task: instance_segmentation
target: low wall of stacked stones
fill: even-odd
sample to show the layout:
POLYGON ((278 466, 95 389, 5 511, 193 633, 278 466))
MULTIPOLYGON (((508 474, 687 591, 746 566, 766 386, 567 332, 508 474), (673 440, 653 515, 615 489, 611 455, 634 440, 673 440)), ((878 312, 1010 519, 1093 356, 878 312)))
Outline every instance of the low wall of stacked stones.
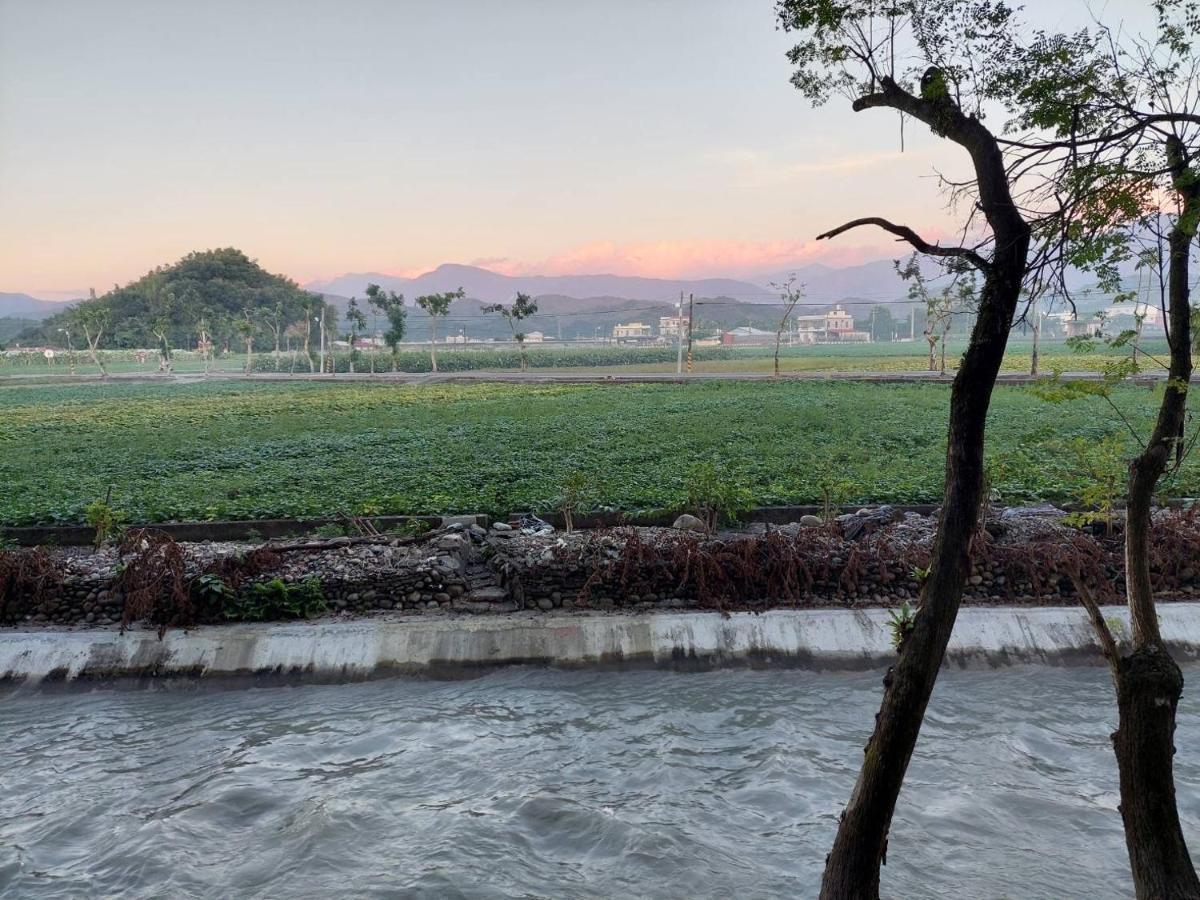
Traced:
MULTIPOLYGON (((759 526, 748 532, 708 535, 680 528, 622 528, 565 533, 543 526, 521 527, 454 523, 425 539, 366 538, 266 545, 278 558, 236 587, 237 595, 247 597, 257 583, 277 579, 288 585, 318 581, 328 615, 365 615, 387 611, 480 614, 531 611, 814 608, 894 606, 918 598, 933 543, 936 520, 916 514, 867 509, 832 521, 759 526)), ((1108 602, 1119 601, 1124 581, 1121 534, 1094 535, 1045 515, 996 517, 981 532, 963 601, 975 605, 1060 605, 1073 603, 1081 580, 1108 602)), ((121 571, 130 564, 113 549, 60 548, 2 551, 11 562, 15 554, 43 553, 54 572, 39 583, 11 581, 5 596, 3 559, 0 563, 0 617, 6 625, 116 625, 126 617, 121 571)), ((1200 528, 1189 514, 1163 513, 1155 521, 1154 584, 1160 600, 1200 598, 1200 528)), ((252 544, 181 544, 189 589, 220 559, 250 553, 252 544)))

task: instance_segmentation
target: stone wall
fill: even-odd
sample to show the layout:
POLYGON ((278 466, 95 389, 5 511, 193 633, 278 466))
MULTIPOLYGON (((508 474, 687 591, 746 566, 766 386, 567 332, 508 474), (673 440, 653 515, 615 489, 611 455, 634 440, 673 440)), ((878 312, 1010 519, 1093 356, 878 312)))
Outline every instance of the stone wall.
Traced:
MULTIPOLYGON (((596 531, 535 533, 500 522, 490 528, 456 523, 425 539, 384 538, 264 545, 272 550, 271 563, 235 587, 246 598, 256 583, 278 578, 291 586, 314 578, 320 583, 329 615, 363 615, 386 611, 487 614, 528 610, 538 611, 802 608, 894 606, 918 598, 933 543, 936 520, 916 514, 896 515, 885 509, 862 510, 827 524, 806 516, 806 524, 759 525, 748 531, 713 536, 667 528, 622 528, 596 531)), ((964 602, 970 605, 1073 604, 1078 584, 1085 582, 1101 601, 1119 602, 1124 591, 1121 535, 1098 536, 1061 524, 1052 513, 993 517, 981 532, 964 602)), ((122 620, 125 601, 118 572, 137 555, 120 559, 115 549, 62 548, 0 551, 0 620, 11 626, 114 625, 122 620), (54 575, 5 589, 3 563, 19 554, 38 554, 54 575)), ((1161 512, 1156 519, 1154 589, 1162 600, 1200 597, 1200 527, 1191 515, 1161 512)), ((204 572, 230 571, 229 561, 244 558, 256 545, 225 543, 177 544, 184 558, 184 582, 192 591, 204 572)), ((224 620, 221 615, 210 615, 199 623, 224 620)))

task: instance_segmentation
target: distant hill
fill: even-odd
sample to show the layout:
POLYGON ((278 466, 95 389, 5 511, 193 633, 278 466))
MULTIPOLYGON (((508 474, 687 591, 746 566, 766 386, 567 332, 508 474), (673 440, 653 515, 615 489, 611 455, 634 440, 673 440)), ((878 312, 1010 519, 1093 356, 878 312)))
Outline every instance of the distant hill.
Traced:
POLYGON ((378 273, 349 273, 330 280, 311 282, 305 286, 308 290, 337 295, 362 297, 368 283, 376 283, 387 289, 403 293, 410 302, 414 296, 449 291, 462 287, 468 296, 486 303, 511 301, 518 292, 536 296, 556 295, 580 299, 600 297, 664 301, 677 296, 681 291, 707 297, 727 296, 749 300, 771 298, 761 285, 745 281, 724 278, 691 280, 650 278, 607 274, 551 276, 509 276, 473 266, 453 264, 445 264, 412 279, 378 273))
POLYGON ((34 327, 39 323, 31 318, 0 316, 0 347, 4 345, 28 329, 34 327))
POLYGON ((306 308, 319 309, 323 301, 318 296, 307 293, 286 277, 269 273, 238 249, 227 248, 191 253, 169 266, 156 268, 138 280, 93 299, 79 302, 71 309, 43 320, 37 327, 21 334, 23 340, 60 344, 59 328, 68 323, 75 310, 96 308, 107 314, 103 347, 158 347, 163 333, 171 347, 196 346, 200 318, 207 323, 207 333, 218 346, 239 344, 238 322, 248 309, 256 322, 256 339, 261 346, 270 343, 263 323, 274 320, 276 308, 281 328, 304 318, 306 308))
POLYGON ((23 293, 10 293, 0 292, 0 317, 15 317, 36 320, 41 320, 63 311, 68 304, 58 302, 42 300, 23 293))

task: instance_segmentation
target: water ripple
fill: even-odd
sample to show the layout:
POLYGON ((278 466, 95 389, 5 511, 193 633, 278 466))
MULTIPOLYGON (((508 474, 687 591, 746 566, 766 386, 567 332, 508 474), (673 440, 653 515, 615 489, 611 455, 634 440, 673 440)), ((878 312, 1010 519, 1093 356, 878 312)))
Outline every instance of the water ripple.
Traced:
MULTIPOLYGON (((220 691, 181 688, 44 694, 19 690, 0 699, 7 762, 0 772, 0 897, 249 897, 800 897, 813 895, 841 805, 850 790, 880 691, 878 674, 731 671, 704 674, 561 672, 515 668, 467 682, 395 680, 365 684, 220 691)), ((996 672, 946 671, 939 682, 893 828, 884 888, 890 896, 1003 898, 1124 897, 1130 891, 1109 735, 1114 717, 1112 690, 1104 669, 1018 668, 996 672)), ((1189 691, 1181 708, 1177 764, 1180 809, 1192 844, 1200 840, 1200 730, 1195 723, 1200 706, 1189 691)))

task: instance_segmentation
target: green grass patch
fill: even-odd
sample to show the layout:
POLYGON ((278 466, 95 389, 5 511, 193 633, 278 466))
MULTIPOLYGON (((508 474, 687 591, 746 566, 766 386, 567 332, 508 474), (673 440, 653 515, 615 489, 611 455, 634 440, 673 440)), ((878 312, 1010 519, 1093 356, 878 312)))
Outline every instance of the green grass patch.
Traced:
MULTIPOLYGON (((0 386, 0 522, 9 525, 84 521, 86 507, 113 486, 112 504, 133 521, 359 514, 437 514, 548 509, 573 469, 590 474, 598 504, 629 511, 681 507, 688 495, 688 474, 710 460, 748 489, 757 504, 818 503, 829 480, 844 480, 846 502, 935 502, 940 498, 949 389, 943 385, 760 382, 645 385, 398 385, 303 383, 95 384, 64 386, 0 386)), ((1024 389, 1004 387, 996 391, 988 434, 994 486, 1009 501, 1070 499, 1080 488, 1078 445, 1128 433, 1100 399, 1050 406, 1024 389)), ((1129 386, 1116 392, 1116 402, 1144 433, 1158 399, 1156 389, 1129 386)), ((1192 495, 1200 485, 1196 463, 1190 460, 1166 489, 1192 495)))

